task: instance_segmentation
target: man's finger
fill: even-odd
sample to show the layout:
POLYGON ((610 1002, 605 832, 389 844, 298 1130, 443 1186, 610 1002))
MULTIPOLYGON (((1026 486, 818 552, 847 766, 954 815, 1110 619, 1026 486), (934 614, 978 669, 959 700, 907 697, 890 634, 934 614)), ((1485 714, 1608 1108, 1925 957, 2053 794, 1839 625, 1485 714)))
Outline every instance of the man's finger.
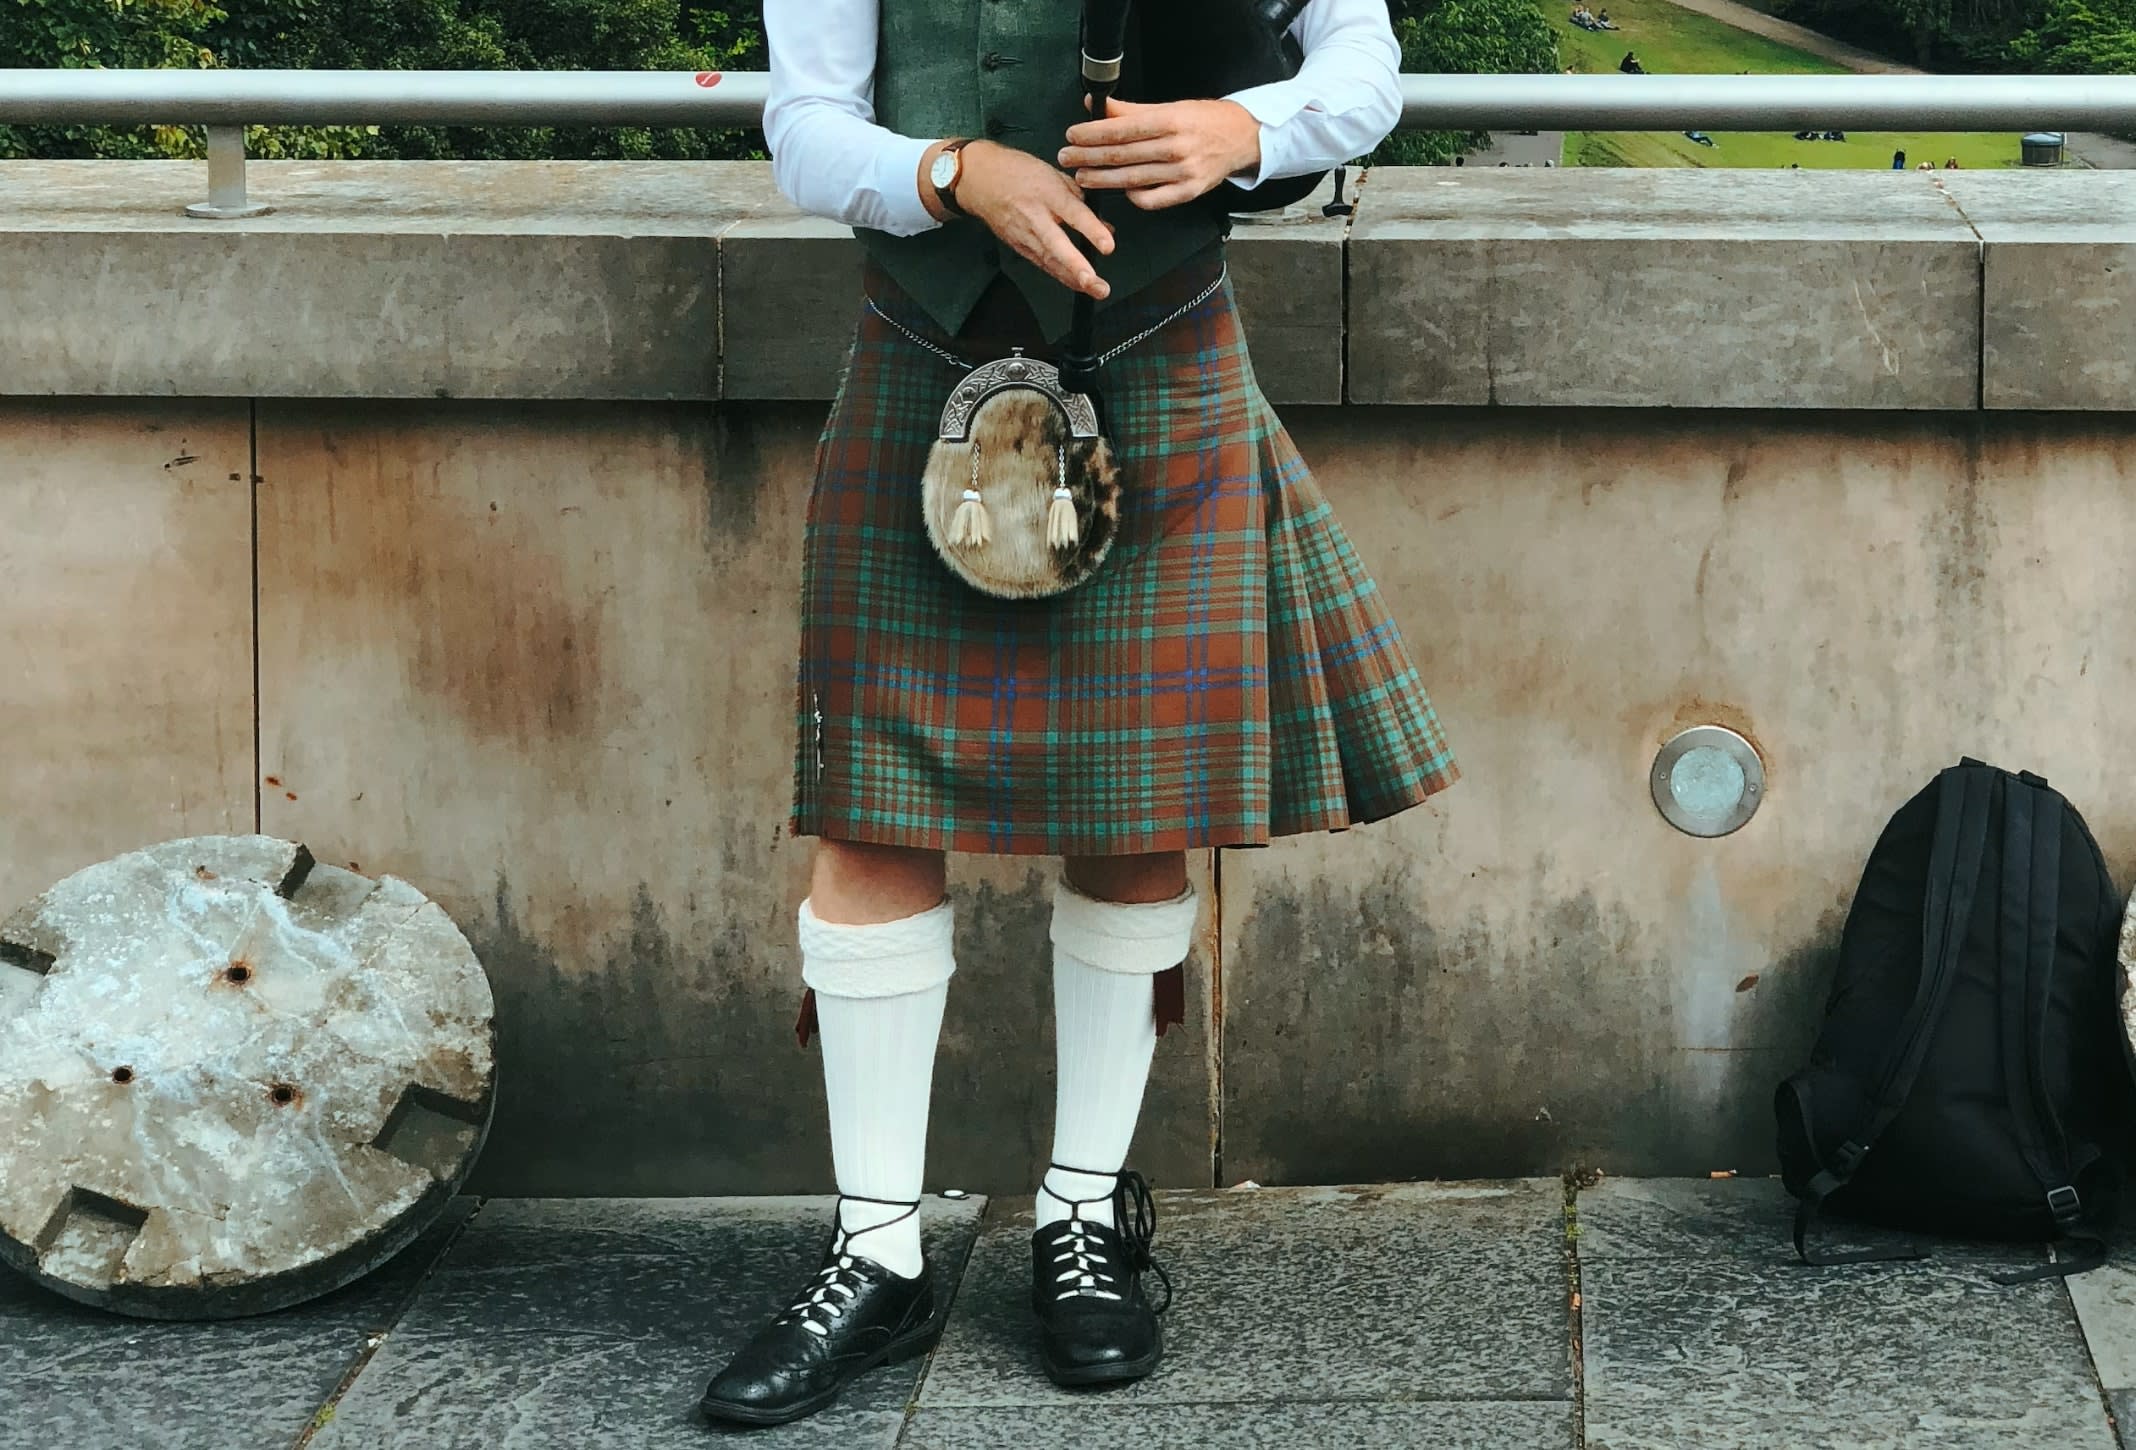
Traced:
POLYGON ((1137 190, 1187 180, 1187 169, 1177 161, 1149 165, 1084 169, 1074 173, 1078 185, 1088 190, 1137 190))
POLYGON ((1131 203, 1143 210, 1159 210, 1191 201, 1201 194, 1201 189, 1191 181, 1180 181, 1129 192, 1128 197, 1131 203))
POLYGON ((1076 123, 1068 128, 1065 138, 1072 143, 1101 145, 1149 138, 1178 130, 1175 118, 1168 115, 1169 103, 1143 105, 1114 101, 1110 102, 1107 118, 1076 123))
POLYGON ((1075 291, 1085 293, 1101 299, 1108 294, 1109 287, 1081 253, 1069 242, 1066 234, 1056 230, 1051 237, 1041 242, 1041 254, 1031 259, 1057 280, 1075 291))
POLYGON ((1112 253, 1115 243, 1111 227, 1078 199, 1069 201, 1060 210, 1059 222, 1080 233, 1103 255, 1112 253))
POLYGON ((1127 144, 1096 146, 1067 145, 1057 153, 1057 163, 1062 169, 1071 171, 1092 166, 1119 166, 1178 160, 1181 148, 1176 132, 1161 137, 1127 144))

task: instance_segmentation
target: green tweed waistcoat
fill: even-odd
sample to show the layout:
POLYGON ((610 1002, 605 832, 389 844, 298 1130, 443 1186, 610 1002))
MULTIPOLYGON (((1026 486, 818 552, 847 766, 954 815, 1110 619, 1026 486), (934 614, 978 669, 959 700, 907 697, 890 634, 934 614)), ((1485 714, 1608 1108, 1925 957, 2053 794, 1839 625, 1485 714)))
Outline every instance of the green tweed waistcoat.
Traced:
MULTIPOLYGON (((1080 5, 1071 0, 882 0, 874 104, 877 122, 908 137, 986 137, 1053 163, 1068 127, 1084 118, 1079 65, 1080 5)), ((1028 301, 1049 341, 1062 337, 1071 325, 1072 293, 999 242, 976 219, 958 218, 934 230, 905 238, 856 227, 867 252, 948 332, 956 332, 993 278, 1005 272, 1028 301)), ((1099 213, 1115 227, 1115 251, 1093 262, 1112 290, 1100 308, 1129 296, 1224 235, 1228 220, 1214 209, 1191 205, 1147 213, 1116 193, 1104 193, 1099 213)))

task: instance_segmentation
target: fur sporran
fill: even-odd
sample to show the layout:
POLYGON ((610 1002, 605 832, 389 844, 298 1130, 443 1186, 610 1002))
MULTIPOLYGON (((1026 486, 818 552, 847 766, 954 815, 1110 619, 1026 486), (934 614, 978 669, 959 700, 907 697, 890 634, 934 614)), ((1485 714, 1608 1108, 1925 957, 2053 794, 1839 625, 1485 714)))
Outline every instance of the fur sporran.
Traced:
POLYGON ((1098 569, 1118 532, 1120 473, 1088 397, 1061 389, 1056 368, 1018 352, 974 369, 951 392, 922 480, 923 515, 928 538, 947 566, 974 589, 997 597, 1027 599, 1059 594, 1081 583, 1098 569))

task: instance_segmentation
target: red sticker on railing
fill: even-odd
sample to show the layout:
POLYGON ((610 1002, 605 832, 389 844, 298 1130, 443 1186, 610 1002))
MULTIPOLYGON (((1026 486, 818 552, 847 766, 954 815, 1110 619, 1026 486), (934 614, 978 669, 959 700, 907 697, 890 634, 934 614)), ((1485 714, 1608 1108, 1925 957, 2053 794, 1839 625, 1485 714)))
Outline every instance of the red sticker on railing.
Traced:
POLYGON ((701 87, 710 87, 718 84, 721 78, 721 72, 700 72, 695 75, 695 83, 701 87))

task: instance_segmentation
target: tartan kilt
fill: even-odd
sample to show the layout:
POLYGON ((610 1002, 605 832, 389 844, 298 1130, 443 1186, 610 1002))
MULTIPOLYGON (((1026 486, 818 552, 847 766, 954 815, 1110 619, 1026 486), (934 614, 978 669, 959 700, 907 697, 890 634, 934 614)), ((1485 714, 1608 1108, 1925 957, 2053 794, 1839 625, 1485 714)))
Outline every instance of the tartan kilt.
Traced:
MULTIPOLYGON (((1215 294, 1106 366, 1105 422, 1122 470, 1121 524, 1110 554, 1091 579, 1042 600, 1000 601, 964 585, 933 553, 922 524, 919 483, 957 367, 914 343, 863 307, 838 394, 820 440, 805 537, 793 833, 973 853, 1112 855, 1267 842, 1274 837, 1368 823, 1418 803, 1458 776, 1440 725, 1383 600, 1255 380, 1227 279, 1215 294)), ((1166 316, 1218 276, 1218 247, 1098 315, 1100 351, 1166 316)), ((974 366, 1018 346, 1050 358, 1033 330, 949 337, 877 267, 867 267, 866 292, 885 313, 974 366)))

